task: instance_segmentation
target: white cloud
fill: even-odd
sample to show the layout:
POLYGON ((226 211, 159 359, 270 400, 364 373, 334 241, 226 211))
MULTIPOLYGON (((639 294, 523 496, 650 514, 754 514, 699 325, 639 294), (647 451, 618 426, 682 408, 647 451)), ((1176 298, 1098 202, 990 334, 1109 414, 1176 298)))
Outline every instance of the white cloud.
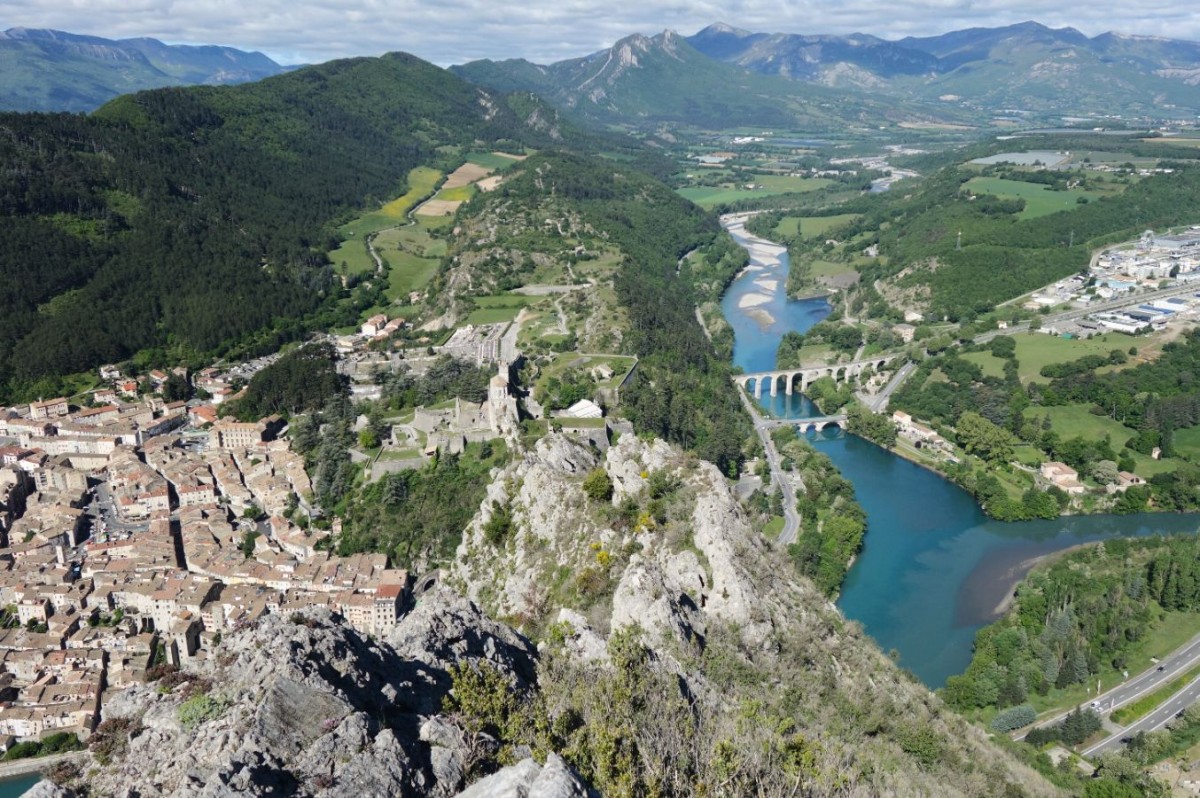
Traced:
POLYGON ((722 4, 706 0, 611 0, 603 4, 590 0, 525 0, 519 3, 498 3, 492 0, 323 0, 319 4, 308 0, 190 0, 0 0, 0 19, 10 26, 50 28, 114 38, 150 36, 170 42, 223 44, 262 51, 287 64, 404 50, 444 66, 479 58, 527 58, 541 63, 588 54, 634 32, 653 33, 669 28, 687 35, 717 20, 755 31, 799 33, 870 33, 886 38, 935 34, 966 27, 999 26, 1032 19, 1054 27, 1072 26, 1091 36, 1106 31, 1200 39, 1200 14, 1177 0, 1131 0, 1123 5, 1079 4, 1067 11, 1059 0, 893 0, 885 6, 878 0, 845 0, 839 3, 811 0, 731 0, 722 4))

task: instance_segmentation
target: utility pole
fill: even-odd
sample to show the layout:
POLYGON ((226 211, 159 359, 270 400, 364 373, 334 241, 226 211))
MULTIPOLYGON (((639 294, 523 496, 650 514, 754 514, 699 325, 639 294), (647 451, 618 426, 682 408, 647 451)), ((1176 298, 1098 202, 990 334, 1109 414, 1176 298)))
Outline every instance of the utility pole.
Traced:
POLYGON ((957 233, 956 251, 961 251, 961 239, 962 235, 961 230, 957 233))

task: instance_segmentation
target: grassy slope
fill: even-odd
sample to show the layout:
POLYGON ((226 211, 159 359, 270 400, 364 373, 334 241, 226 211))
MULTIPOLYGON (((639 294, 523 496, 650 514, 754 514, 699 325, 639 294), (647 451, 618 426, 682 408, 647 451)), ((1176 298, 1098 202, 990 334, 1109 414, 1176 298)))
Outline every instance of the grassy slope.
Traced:
POLYGON ((993 177, 976 177, 964 184, 966 188, 976 193, 1008 198, 1019 198, 1025 200, 1025 209, 1016 217, 1023 220, 1035 218, 1060 211, 1073 209, 1079 202, 1080 198, 1094 199, 1100 195, 1094 192, 1077 190, 1063 191, 1053 191, 1044 185, 993 177))
MULTIPOLYGON (((1136 338, 1119 333, 1110 333, 1088 339, 1070 339, 1039 333, 1033 333, 1013 336, 1017 346, 1016 355, 1019 365, 1018 375, 1024 384, 1031 381, 1048 382, 1039 372, 1046 365, 1071 361, 1092 354, 1106 355, 1114 349, 1125 350, 1136 344, 1136 338)), ((987 352, 964 353, 963 358, 982 366, 986 375, 1002 376, 1002 361, 987 352)))

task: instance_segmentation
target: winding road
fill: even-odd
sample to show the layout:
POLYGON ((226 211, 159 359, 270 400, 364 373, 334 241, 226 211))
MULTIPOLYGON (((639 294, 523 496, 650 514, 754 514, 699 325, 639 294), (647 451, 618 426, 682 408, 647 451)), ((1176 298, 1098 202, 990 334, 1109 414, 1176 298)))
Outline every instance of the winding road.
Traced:
POLYGON ((771 472, 771 482, 781 491, 784 516, 784 526, 778 537, 778 542, 784 546, 797 542, 800 523, 800 518, 796 509, 795 492, 797 487, 803 487, 803 482, 798 486, 791 485, 788 475, 783 469, 780 456, 770 435, 772 425, 762 417, 746 392, 739 389, 737 392, 753 421, 755 429, 762 443, 771 472))

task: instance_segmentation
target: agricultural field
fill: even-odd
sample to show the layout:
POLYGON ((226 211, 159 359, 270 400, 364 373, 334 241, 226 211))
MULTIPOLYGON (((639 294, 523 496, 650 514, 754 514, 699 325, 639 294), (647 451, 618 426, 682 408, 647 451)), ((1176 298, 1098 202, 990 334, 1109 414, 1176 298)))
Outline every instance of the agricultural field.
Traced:
POLYGON ((1200 138, 1196 138, 1183 136, 1178 136, 1174 137, 1162 137, 1150 139, 1142 139, 1143 142, 1158 144, 1163 144, 1187 147, 1200 147, 1200 138))
POLYGON ((437 259, 423 258, 402 251, 388 259, 391 267, 388 276, 388 285, 384 292, 388 299, 396 303, 407 303, 410 293, 422 290, 437 272, 440 263, 437 259))
MULTIPOLYGON (((1109 417, 1092 414, 1086 405, 1073 404, 1064 406, 1026 408, 1025 418, 1049 418, 1053 430, 1063 439, 1082 437, 1087 440, 1102 440, 1107 434, 1114 449, 1120 451, 1128 439, 1134 436, 1135 432, 1109 417)), ((1146 478, 1159 473, 1174 471, 1183 464, 1179 458, 1164 458, 1156 461, 1147 455, 1133 453, 1137 466, 1134 472, 1146 478)))
POLYGON ((375 270, 375 263, 367 250, 366 237, 374 233, 403 224, 409 211, 423 198, 431 194, 442 176, 440 171, 426 167, 418 167, 410 171, 407 180, 408 190, 405 194, 383 205, 379 210, 366 213, 339 228, 343 243, 328 255, 340 274, 364 274, 375 270))
POLYGON ((995 357, 989 352, 984 351, 982 352, 973 352, 961 354, 962 359, 980 366, 985 376, 996 377, 1003 377, 1003 365, 1004 361, 995 357))
POLYGON ((506 322, 514 320, 523 308, 537 300, 536 298, 512 294, 495 295, 472 298, 476 306, 466 319, 464 323, 477 325, 506 322))
POLYGON ((438 192, 435 199, 449 202, 464 202, 472 198, 476 192, 476 187, 472 184, 468 184, 459 186, 444 188, 438 192))
POLYGON ((856 272, 855 262, 843 262, 823 260, 815 260, 808 264, 810 268, 810 272, 813 278, 820 280, 824 279, 828 280, 839 276, 856 272))
POLYGON ((446 217, 453 216, 464 202, 469 201, 477 192, 494 190, 499 184, 502 178, 492 173, 509 167, 520 159, 493 153, 473 153, 468 156, 468 161, 449 175, 439 191, 430 199, 416 209, 415 214, 421 217, 446 217))
MULTIPOLYGON (((1018 374, 1023 384, 1032 381, 1047 382, 1048 380, 1040 375, 1041 368, 1050 364, 1067 362, 1092 354, 1106 355, 1114 349, 1126 350, 1137 344, 1137 338, 1119 333, 1111 333, 1086 339, 1070 339, 1039 333, 1029 333, 1012 336, 1016 344, 1016 357, 1019 364, 1018 374)), ((1003 362, 988 352, 963 353, 962 358, 981 366, 987 375, 1002 376, 1003 362)))
POLYGON ((453 216, 462 202, 462 200, 447 200, 435 198, 427 201, 413 212, 420 217, 435 217, 448 218, 453 216))
POLYGON ((752 175, 737 187, 731 186, 694 186, 677 189, 677 193, 704 208, 711 208, 721 204, 736 202, 745 199, 767 197, 781 194, 814 191, 831 184, 832 181, 821 178, 804 178, 775 175, 752 175), (744 186, 752 182, 757 187, 749 190, 744 186))
POLYGON ((513 166, 525 157, 496 152, 471 152, 466 155, 467 162, 497 172, 505 171, 513 166))
POLYGON ((467 186, 484 177, 488 176, 494 170, 469 162, 459 167, 448 176, 442 187, 443 191, 467 186))
POLYGON ((822 238, 828 231, 853 221, 858 218, 859 214, 840 214, 833 216, 803 217, 785 216, 774 229, 782 237, 790 238, 798 236, 808 239, 822 238))
POLYGON ((1194 462, 1200 463, 1200 426, 1196 426, 1177 430, 1173 433, 1172 442, 1173 449, 1179 456, 1194 462))
POLYGON ((1025 200, 1025 208, 1017 215, 1018 219, 1031 219, 1061 211, 1075 209, 1081 197, 1091 200, 1100 196, 1098 192, 1077 190, 1063 191, 1053 191, 1044 185, 993 177, 974 177, 965 184, 965 188, 976 194, 988 194, 1003 198, 1019 198, 1025 200))

